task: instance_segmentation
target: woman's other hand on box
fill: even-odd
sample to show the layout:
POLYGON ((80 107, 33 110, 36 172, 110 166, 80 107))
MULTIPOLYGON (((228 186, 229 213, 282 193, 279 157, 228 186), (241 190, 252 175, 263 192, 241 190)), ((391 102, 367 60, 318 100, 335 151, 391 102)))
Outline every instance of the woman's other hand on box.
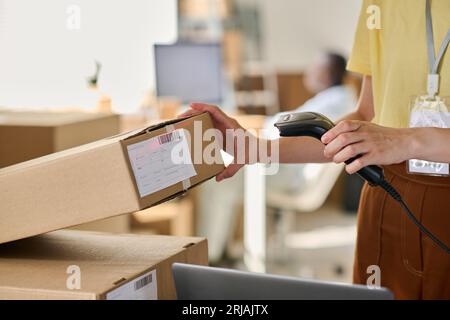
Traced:
MULTIPOLYGON (((221 173, 215 178, 219 182, 225 179, 233 177, 244 165, 249 163, 248 150, 248 143, 245 143, 243 147, 238 143, 236 143, 236 134, 233 134, 238 131, 245 132, 245 129, 233 118, 224 113, 219 107, 201 103, 194 103, 189 106, 192 108, 178 117, 189 117, 200 113, 207 112, 210 114, 213 121, 214 127, 220 131, 222 135, 224 147, 227 146, 233 146, 232 150, 226 149, 227 153, 230 153, 234 158, 232 163, 221 173), (244 157, 239 157, 239 153, 243 153, 244 157), (226 141, 231 139, 235 141, 226 141), (244 161, 240 160, 244 158, 244 161)), ((258 138, 252 136, 256 139, 258 138)))

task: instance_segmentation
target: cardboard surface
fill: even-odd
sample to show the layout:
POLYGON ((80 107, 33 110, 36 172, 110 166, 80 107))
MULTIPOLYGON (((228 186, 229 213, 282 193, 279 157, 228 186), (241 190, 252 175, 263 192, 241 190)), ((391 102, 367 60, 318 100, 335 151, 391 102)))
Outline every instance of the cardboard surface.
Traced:
POLYGON ((63 230, 0 245, 0 299, 105 299, 108 293, 155 269, 156 272, 157 294, 158 299, 175 299, 176 295, 172 276, 171 263, 178 262, 207 265, 207 242, 204 238, 127 235, 115 235, 82 231, 63 230), (79 266, 80 282, 81 289, 67 289, 67 280, 73 273, 67 274, 68 266, 79 266))
MULTIPOLYGON (((11 241, 81 224, 137 211, 158 204, 183 193, 185 186, 180 182, 142 198, 137 191, 135 176, 130 169, 130 162, 124 146, 135 141, 156 136, 167 131, 167 125, 172 125, 176 128, 182 128, 189 131, 194 130, 193 121, 201 121, 203 131, 213 127, 209 114, 205 113, 188 119, 179 119, 174 122, 163 124, 142 130, 138 130, 53 154, 5 168, 0 170, 0 243, 11 241)), ((222 163, 210 165, 203 163, 194 165, 197 174, 189 180, 192 187, 220 173, 224 167, 222 163)), ((189 147, 193 156, 195 144, 190 142, 189 147)), ((201 149, 212 142, 203 142, 201 149)))
POLYGON ((92 231, 114 233, 131 233, 130 226, 130 215, 122 215, 114 217, 100 220, 79 225, 69 228, 75 230, 92 231))
POLYGON ((0 110, 0 168, 4 167, 84 144, 108 137, 119 133, 120 127, 120 120, 118 115, 93 113, 73 112, 62 113, 58 112, 17 112, 0 110))
POLYGON ((194 210, 193 209, 194 203, 192 198, 188 197, 184 197, 184 198, 167 202, 156 207, 149 208, 132 214, 130 224, 132 233, 147 234, 156 234, 180 236, 192 236, 195 232, 194 210))

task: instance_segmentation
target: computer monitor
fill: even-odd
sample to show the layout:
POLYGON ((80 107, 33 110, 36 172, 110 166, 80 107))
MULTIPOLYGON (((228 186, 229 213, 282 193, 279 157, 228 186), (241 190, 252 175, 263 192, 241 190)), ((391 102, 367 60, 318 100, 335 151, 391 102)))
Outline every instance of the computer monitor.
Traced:
POLYGON ((390 300, 394 298, 393 294, 386 288, 370 288, 366 286, 335 283, 313 280, 305 280, 291 277, 252 273, 226 269, 175 263, 172 267, 178 300, 390 300))
POLYGON ((156 88, 158 97, 175 97, 183 103, 198 102, 202 102, 216 104, 220 104, 223 99, 223 87, 224 87, 222 67, 222 50, 220 45, 216 43, 183 43, 185 42, 168 45, 158 44, 154 46, 156 79, 156 88))

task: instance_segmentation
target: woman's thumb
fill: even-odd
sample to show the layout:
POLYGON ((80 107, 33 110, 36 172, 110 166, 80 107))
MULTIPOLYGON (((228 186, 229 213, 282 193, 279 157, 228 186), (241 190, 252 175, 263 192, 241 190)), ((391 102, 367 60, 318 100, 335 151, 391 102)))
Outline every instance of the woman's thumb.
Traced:
POLYGON ((220 174, 216 176, 216 181, 219 182, 232 177, 241 169, 243 165, 239 164, 230 164, 229 166, 225 168, 225 170, 220 173, 220 174))

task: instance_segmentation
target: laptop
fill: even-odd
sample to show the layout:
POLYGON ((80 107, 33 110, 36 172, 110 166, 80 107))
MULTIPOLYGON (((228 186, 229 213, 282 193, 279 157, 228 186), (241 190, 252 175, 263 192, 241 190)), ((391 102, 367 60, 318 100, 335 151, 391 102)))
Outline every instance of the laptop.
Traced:
POLYGON ((182 300, 391 300, 395 298, 387 288, 371 288, 360 285, 353 285, 302 279, 292 277, 252 273, 220 268, 174 263, 172 267, 177 295, 177 299, 182 300))

